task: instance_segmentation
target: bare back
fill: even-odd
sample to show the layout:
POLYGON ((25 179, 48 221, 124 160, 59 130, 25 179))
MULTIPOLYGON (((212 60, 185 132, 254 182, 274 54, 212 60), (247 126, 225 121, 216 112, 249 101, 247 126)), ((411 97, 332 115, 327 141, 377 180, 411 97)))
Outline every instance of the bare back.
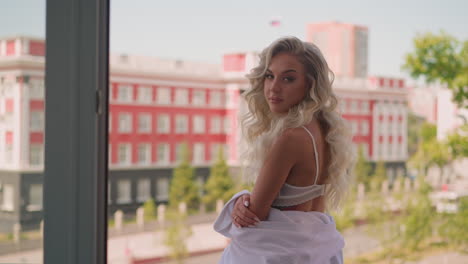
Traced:
MULTIPOLYGON (((291 170, 286 180, 287 183, 296 186, 309 186, 314 184, 317 171, 315 160, 315 154, 312 140, 309 134, 303 128, 297 128, 295 132, 296 134, 301 137, 301 141, 305 143, 297 147, 298 154, 299 158, 297 163, 291 170)), ((310 123, 305 126, 312 134, 315 139, 318 156, 319 168, 318 178, 316 184, 325 184, 329 162, 328 157, 328 145, 325 140, 323 131, 318 120, 314 118, 310 123)), ((324 212, 325 208, 325 201, 323 195, 312 200, 293 206, 282 209, 282 210, 315 211, 324 212)))

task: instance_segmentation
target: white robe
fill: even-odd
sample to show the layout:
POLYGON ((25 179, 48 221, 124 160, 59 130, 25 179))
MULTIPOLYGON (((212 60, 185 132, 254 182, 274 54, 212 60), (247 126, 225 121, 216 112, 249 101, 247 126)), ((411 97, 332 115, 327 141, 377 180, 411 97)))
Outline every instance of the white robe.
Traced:
POLYGON ((214 224, 214 230, 231 239, 230 244, 226 247, 219 263, 224 264, 292 264, 318 263, 337 264, 343 263, 342 252, 344 245, 344 239, 336 229, 333 219, 330 215, 319 212, 282 211, 271 207, 267 221, 262 221, 254 227, 239 228, 232 224, 231 215, 236 198, 248 192, 244 190, 234 195, 224 207, 214 224))

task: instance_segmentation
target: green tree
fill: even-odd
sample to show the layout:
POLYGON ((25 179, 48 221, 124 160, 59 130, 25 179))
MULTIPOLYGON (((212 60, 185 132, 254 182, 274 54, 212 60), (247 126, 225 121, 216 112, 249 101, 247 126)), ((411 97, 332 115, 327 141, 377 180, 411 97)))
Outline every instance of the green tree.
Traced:
POLYGON ((358 154, 355 166, 354 171, 356 177, 357 183, 363 183, 366 187, 366 189, 368 189, 370 184, 370 180, 371 166, 369 162, 366 159, 364 155, 363 147, 359 146, 358 150, 358 154))
POLYGON ((198 188, 196 183, 195 178, 194 168, 190 164, 190 154, 187 145, 183 143, 181 151, 181 162, 179 166, 174 169, 170 188, 169 201, 169 205, 172 207, 177 207, 179 203, 184 202, 187 204, 187 208, 194 210, 198 210, 199 198, 198 188))
POLYGON ((412 196, 405 209, 406 214, 402 219, 401 223, 403 227, 401 247, 412 252, 418 249, 420 245, 432 236, 432 230, 434 214, 429 194, 431 192, 431 188, 428 183, 423 182, 419 189, 413 197, 412 196))
POLYGON ((450 154, 453 160, 460 158, 467 157, 468 157, 468 125, 461 126, 458 130, 453 133, 449 134, 447 138, 447 142, 450 152, 450 154))
POLYGON ((184 214, 182 214, 173 208, 168 210, 166 215, 166 219, 169 225, 165 229, 164 244, 168 247, 169 251, 170 257, 178 263, 183 263, 185 258, 188 256, 188 251, 186 241, 193 233, 190 226, 186 225, 186 220, 187 216, 184 214))
POLYGON ((156 214, 156 207, 155 203, 153 199, 149 199, 143 204, 144 212, 144 218, 148 220, 151 220, 155 218, 156 214))
POLYGON ((421 142, 429 142, 436 139, 437 135, 437 126, 433 124, 429 123, 426 122, 421 125, 420 132, 421 142))
POLYGON ((461 246, 463 250, 468 250, 466 247, 468 244, 468 197, 464 197, 459 199, 458 209, 457 213, 453 214, 444 214, 442 218, 444 222, 441 226, 439 230, 439 234, 447 241, 451 244, 455 246, 461 246))
POLYGON ((441 146, 432 147, 435 144, 437 144, 436 136, 437 132, 437 127, 434 125, 429 123, 425 123, 421 125, 421 126, 418 132, 418 146, 417 150, 410 159, 409 163, 412 167, 417 168, 420 174, 427 175, 428 170, 431 166, 435 165, 434 160, 431 156, 432 155, 431 151, 441 146))
POLYGON ((379 160, 376 164, 375 170, 373 176, 372 174, 371 186, 371 190, 378 192, 380 191, 382 183, 386 180, 387 180, 386 169, 385 164, 383 161, 379 160))
POLYGON ((409 111, 408 116, 407 126, 408 134, 408 154, 410 157, 414 155, 417 152, 420 141, 421 141, 420 134, 421 129, 424 122, 424 118, 420 117, 415 114, 409 111))
POLYGON ((453 99, 460 107, 467 108, 468 106, 468 74, 468 39, 463 42, 444 32, 437 34, 429 33, 417 35, 414 40, 414 51, 406 55, 405 64, 401 67, 410 73, 413 78, 418 78, 423 77, 427 83, 439 83, 444 84, 453 91, 453 99))
POLYGON ((210 170, 210 174, 205 186, 206 195, 203 198, 203 202, 210 208, 214 208, 216 200, 220 199, 226 202, 234 195, 235 191, 235 185, 233 180, 229 173, 229 169, 225 159, 224 158, 223 149, 219 148, 218 152, 218 156, 216 161, 213 165, 210 170))

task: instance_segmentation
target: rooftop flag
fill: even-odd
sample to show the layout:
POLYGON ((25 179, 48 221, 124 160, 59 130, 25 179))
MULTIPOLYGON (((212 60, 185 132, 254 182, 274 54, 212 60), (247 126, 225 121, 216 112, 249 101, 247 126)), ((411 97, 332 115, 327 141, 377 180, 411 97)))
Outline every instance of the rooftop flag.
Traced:
POLYGON ((280 18, 274 18, 270 21, 270 25, 273 27, 277 27, 281 26, 281 22, 280 18))

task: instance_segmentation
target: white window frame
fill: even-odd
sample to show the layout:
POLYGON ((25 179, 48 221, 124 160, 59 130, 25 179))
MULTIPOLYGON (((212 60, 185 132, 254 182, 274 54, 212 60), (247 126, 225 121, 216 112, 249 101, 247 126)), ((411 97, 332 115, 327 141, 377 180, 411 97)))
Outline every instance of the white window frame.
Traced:
POLYGON ((221 116, 212 116, 210 119, 211 124, 210 127, 210 133, 213 134, 220 134, 221 132, 221 116))
POLYGON ((188 129, 189 125, 187 124, 189 123, 188 116, 183 114, 177 114, 175 117, 175 133, 178 134, 186 134, 189 132, 188 129))
POLYGON ((231 118, 229 116, 225 116, 223 120, 223 133, 226 134, 230 134, 231 132, 232 127, 231 124, 231 118))
POLYGON ((157 93, 156 100, 157 104, 164 105, 169 105, 172 103, 171 98, 171 88, 167 87, 157 87, 156 92, 157 93))
POLYGON ((117 192, 116 203, 119 204, 128 204, 132 202, 132 195, 131 180, 129 179, 119 179, 121 180, 117 180, 117 192), (126 188, 121 188, 124 187, 126 188))
POLYGON ((160 143, 156 145, 156 162, 161 165, 168 165, 170 162, 170 147, 169 143, 160 143), (161 153, 162 155, 163 158, 161 158, 161 153))
POLYGON ((210 106, 215 107, 222 107, 223 105, 223 92, 221 91, 216 90, 212 90, 211 92, 210 90, 210 106))
POLYGON ((117 155, 117 164, 125 166, 131 164, 132 157, 131 156, 132 151, 131 150, 131 144, 127 143, 120 143, 118 144, 117 155), (125 154, 125 159, 123 160, 121 159, 121 155, 122 155, 125 154), (124 148, 126 149, 122 149, 122 147, 124 148))
POLYGON ((138 118, 138 132, 141 133, 151 133, 152 131, 152 117, 150 113, 139 113, 138 118))
POLYGON ((38 111, 36 110, 34 110, 30 112, 30 131, 33 132, 39 132, 44 130, 44 113, 42 110, 38 111))
POLYGON ((151 86, 140 86, 136 89, 138 89, 137 98, 138 102, 142 104, 151 104, 152 102, 153 94, 153 90, 151 86))
POLYGON ((118 116, 119 119, 118 128, 119 133, 131 133, 132 131, 132 115, 131 113, 121 112, 118 116))
POLYGON ((129 103, 133 101, 133 86, 125 84, 119 84, 117 87, 117 102, 122 103, 129 103))
POLYGON ((193 90, 192 104, 195 106, 204 106, 206 103, 206 92, 203 90, 193 90))
POLYGON ((151 144, 149 143, 140 143, 138 146, 138 152, 137 150, 138 156, 138 164, 143 165, 149 165, 151 162, 151 144), (142 155, 140 155, 144 153, 144 158, 142 158, 142 155))
MULTIPOLYGON (((175 144, 175 162, 178 163, 182 162, 183 156, 182 156, 184 148, 187 144, 185 143, 180 143, 180 142, 175 144)), ((190 149, 188 147, 187 150, 188 151, 190 152, 190 149)), ((190 157, 190 153, 188 154, 190 157)))
POLYGON ((193 163, 196 164, 203 164, 206 162, 205 159, 205 150, 206 148, 205 143, 201 142, 195 142, 193 145, 193 163))
POLYGON ((30 166, 42 166, 44 161, 43 156, 44 151, 44 147, 43 144, 33 143, 29 145, 29 162, 30 166))
POLYGON ((194 115, 193 118, 193 130, 192 130, 194 134, 201 134, 205 133, 205 117, 201 115, 194 115))
POLYGON ((169 199, 169 187, 170 189, 169 183, 169 179, 166 177, 158 177, 155 182, 156 182, 156 201, 159 202, 168 201, 169 199))
POLYGON ((189 93, 188 89, 184 88, 177 88, 175 91, 175 100, 174 105, 179 106, 185 106, 189 105, 189 93))
POLYGON ((169 114, 159 114, 157 117, 157 129, 156 129, 159 134, 169 134, 170 132, 170 118, 169 114))
POLYGON ((151 199, 151 180, 148 178, 142 178, 137 180, 137 193, 136 198, 137 202, 139 202, 143 203, 150 199, 151 199))

